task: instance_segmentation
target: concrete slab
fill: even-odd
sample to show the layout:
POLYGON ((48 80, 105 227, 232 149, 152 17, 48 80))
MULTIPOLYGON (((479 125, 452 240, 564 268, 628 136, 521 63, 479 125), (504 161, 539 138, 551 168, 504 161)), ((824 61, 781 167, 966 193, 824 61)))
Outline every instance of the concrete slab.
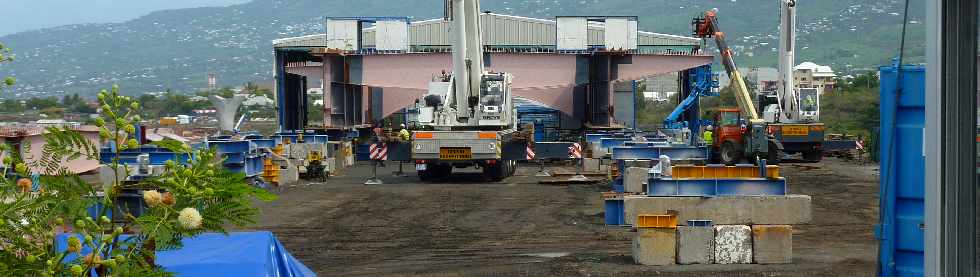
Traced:
POLYGON ((752 225, 753 243, 753 250, 755 262, 761 264, 786 264, 792 262, 792 226, 788 225, 752 225))
POLYGON ((675 263, 676 257, 676 229, 672 228, 638 228, 634 236, 632 251, 634 260, 637 264, 648 265, 670 265, 675 263))
POLYGON ((584 167, 584 172, 601 172, 600 166, 601 162, 600 164, 601 159, 593 158, 585 158, 583 159, 584 167))
POLYGON ((648 168, 632 167, 628 167, 624 175, 624 191, 627 192, 640 193, 644 193, 646 186, 646 182, 648 178, 648 168))
POLYGON ((742 224, 746 225, 761 224, 791 225, 808 223, 811 219, 811 197, 807 195, 781 195, 777 196, 728 196, 704 198, 700 197, 666 197, 626 196, 624 200, 624 212, 627 225, 634 225, 638 214, 662 214, 669 210, 678 211, 678 222, 685 222, 691 219, 698 219, 711 220, 717 225, 723 225, 742 224))
POLYGON ((753 262, 752 230, 749 226, 743 225, 715 225, 715 248, 714 253, 715 259, 715 263, 722 264, 748 264, 753 262))
POLYGON ((677 239, 678 243, 677 250, 677 260, 678 264, 709 264, 713 263, 714 254, 714 243, 715 241, 714 230, 712 226, 700 226, 696 227, 688 226, 677 226, 677 239))

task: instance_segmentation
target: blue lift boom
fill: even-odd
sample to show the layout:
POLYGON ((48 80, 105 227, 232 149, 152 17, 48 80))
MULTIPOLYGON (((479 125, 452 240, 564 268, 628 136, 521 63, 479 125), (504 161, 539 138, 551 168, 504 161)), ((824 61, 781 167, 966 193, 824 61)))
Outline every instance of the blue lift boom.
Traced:
POLYGON ((698 112, 688 113, 686 120, 681 120, 681 116, 693 108, 696 109, 699 97, 706 96, 717 96, 718 92, 714 89, 718 88, 718 83, 711 69, 711 65, 708 64, 688 70, 689 78, 684 85, 689 87, 689 93, 683 101, 663 120, 664 128, 671 129, 679 129, 687 126, 694 133, 698 133, 701 125, 700 117, 698 112))

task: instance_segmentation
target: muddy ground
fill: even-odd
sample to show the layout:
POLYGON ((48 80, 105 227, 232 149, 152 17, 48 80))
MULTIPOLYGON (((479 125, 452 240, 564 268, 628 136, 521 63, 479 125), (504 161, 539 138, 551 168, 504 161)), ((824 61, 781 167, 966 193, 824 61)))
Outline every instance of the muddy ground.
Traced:
POLYGON ((785 164, 783 168, 791 193, 812 195, 813 199, 813 219, 810 224, 794 226, 794 263, 786 265, 716 265, 648 266, 634 265, 630 256, 631 232, 626 228, 604 226, 600 192, 609 189, 604 185, 557 186, 536 184, 539 177, 532 176, 536 168, 523 167, 518 175, 500 183, 485 183, 477 173, 461 174, 443 183, 421 184, 416 177, 393 177, 390 172, 398 167, 390 165, 379 171, 385 185, 362 186, 370 171, 366 164, 360 164, 323 183, 307 183, 285 188, 276 202, 260 204, 264 213, 257 229, 273 231, 293 255, 322 276, 632 276, 637 274, 664 276, 870 276, 875 274, 876 243, 873 237, 873 226, 877 220, 877 166, 856 164, 830 158, 819 164, 785 164))

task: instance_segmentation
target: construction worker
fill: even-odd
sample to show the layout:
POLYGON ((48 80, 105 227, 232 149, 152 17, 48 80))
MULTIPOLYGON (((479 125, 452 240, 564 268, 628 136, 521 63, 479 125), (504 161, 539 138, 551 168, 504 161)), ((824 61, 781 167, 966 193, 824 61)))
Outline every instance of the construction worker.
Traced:
POLYGON ((702 134, 703 140, 706 145, 712 145, 713 143, 713 131, 712 133, 713 128, 711 125, 707 125, 709 126, 706 126, 704 131, 702 134))
POLYGON ((405 124, 401 124, 400 126, 401 130, 399 131, 399 135, 400 139, 404 142, 408 142, 410 139, 410 132, 406 129, 406 125, 405 124))
POLYGON ((804 103, 805 107, 803 109, 807 111, 816 109, 816 102, 815 98, 811 95, 809 95, 805 98, 804 103))

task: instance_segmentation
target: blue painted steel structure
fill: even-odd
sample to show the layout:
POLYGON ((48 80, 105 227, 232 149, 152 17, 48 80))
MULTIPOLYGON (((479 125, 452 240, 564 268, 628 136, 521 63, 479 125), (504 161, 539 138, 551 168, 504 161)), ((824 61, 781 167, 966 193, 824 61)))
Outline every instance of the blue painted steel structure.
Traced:
POLYGON ((635 147, 620 146, 618 147, 613 147, 611 152, 613 160, 657 160, 660 155, 666 155, 672 160, 699 161, 706 161, 709 156, 707 147, 685 146, 643 146, 635 147))
POLYGON ((571 146, 572 142, 536 142, 533 147, 536 155, 535 159, 540 160, 550 159, 557 160, 564 160, 569 158, 568 152, 568 148, 571 146))
POLYGON ((530 103, 521 103, 515 100, 515 104, 517 108, 518 122, 519 127, 528 124, 533 124, 534 128, 534 142, 550 142, 559 140, 559 133, 561 117, 560 111, 558 110, 530 103))
POLYGON ((601 138, 599 141, 599 150, 604 152, 608 152, 612 147, 622 146, 626 143, 633 140, 632 138, 622 137, 610 137, 606 138, 601 138))
POLYGON ((775 179, 761 178, 705 179, 683 179, 661 178, 648 178, 647 195, 652 196, 719 196, 742 195, 785 195, 787 190, 785 179, 780 177, 775 179))
POLYGON ((268 154, 256 150, 258 149, 252 142, 243 140, 244 141, 207 141, 207 147, 215 149, 217 155, 224 158, 223 162, 223 166, 231 171, 243 173, 248 177, 254 177, 260 175, 263 170, 263 162, 268 154))
POLYGON ((607 225, 618 226, 625 225, 625 215, 624 199, 621 197, 614 198, 608 198, 604 199, 604 223, 607 225))
POLYGON ((692 130, 692 133, 698 133, 701 125, 699 114, 699 98, 705 96, 716 96, 719 94, 712 90, 718 87, 718 83, 713 72, 711 70, 711 65, 709 64, 687 70, 688 77, 686 81, 685 88, 687 94, 685 98, 663 121, 664 127, 670 129, 677 129, 687 127, 692 130), (685 114, 689 115, 682 122, 681 118, 685 114))
POLYGON ((897 66, 880 67, 880 139, 881 174, 880 181, 880 218, 875 234, 880 243, 879 252, 880 276, 924 276, 924 180, 925 156, 923 139, 925 123, 925 69, 920 66, 902 66, 899 71, 897 66))

